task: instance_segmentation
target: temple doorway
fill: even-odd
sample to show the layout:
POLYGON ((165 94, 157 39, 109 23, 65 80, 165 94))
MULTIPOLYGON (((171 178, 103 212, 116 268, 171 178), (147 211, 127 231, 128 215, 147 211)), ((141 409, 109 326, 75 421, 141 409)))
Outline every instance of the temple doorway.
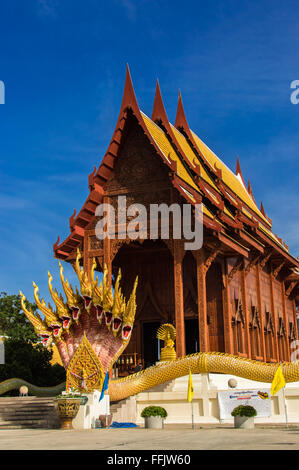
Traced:
POLYGON ((186 320, 185 321, 185 337, 186 351, 186 355, 195 353, 199 352, 199 328, 198 319, 188 319, 186 320))
POLYGON ((160 341, 156 337, 157 331, 161 324, 160 322, 143 322, 142 328, 143 342, 143 353, 144 367, 148 367, 155 364, 159 359, 160 357, 160 341))

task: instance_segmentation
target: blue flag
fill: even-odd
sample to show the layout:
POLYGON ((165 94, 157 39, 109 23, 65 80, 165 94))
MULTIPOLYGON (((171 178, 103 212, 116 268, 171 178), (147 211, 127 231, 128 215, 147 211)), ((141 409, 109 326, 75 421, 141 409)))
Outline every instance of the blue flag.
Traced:
POLYGON ((104 396, 104 392, 108 389, 109 373, 109 371, 107 371, 105 377, 102 389, 101 394, 99 401, 101 401, 104 396))

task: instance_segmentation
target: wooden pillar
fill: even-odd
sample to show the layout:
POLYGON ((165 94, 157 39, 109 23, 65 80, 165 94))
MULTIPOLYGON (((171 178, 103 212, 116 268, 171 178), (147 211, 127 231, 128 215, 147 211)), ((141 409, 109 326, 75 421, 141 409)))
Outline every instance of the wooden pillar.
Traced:
POLYGON ((294 326, 295 331, 296 339, 298 339, 298 334, 297 321, 296 304, 295 300, 294 298, 292 302, 293 310, 294 326))
POLYGON ((186 355, 185 338, 184 308, 183 287, 183 268, 184 248, 182 242, 179 240, 173 240, 173 249, 174 271, 174 296, 175 312, 176 334, 176 351, 178 357, 182 357, 186 355))
POLYGON ((261 352, 263 357, 263 361, 266 362, 267 358, 266 357, 266 352, 265 335, 264 326, 265 328, 264 321, 264 315, 262 298, 261 277, 261 269, 259 264, 257 264, 256 267, 256 278, 258 306, 259 311, 260 315, 260 323, 261 331, 260 338, 261 352))
POLYGON ((223 280, 224 285, 223 300, 223 312, 224 330, 225 352, 232 354, 234 354, 234 350, 233 331, 231 313, 231 302, 230 289, 228 275, 228 270, 227 261, 225 258, 223 269, 224 267, 223 280))
POLYGON ((286 302, 285 287, 283 280, 281 283, 281 291, 283 310, 283 315, 285 327, 286 335, 284 338, 285 348, 284 347, 286 356, 285 359, 286 361, 290 361, 290 353, 289 334, 289 322, 287 312, 286 302))
POLYGON ((209 351, 209 336, 207 320, 207 311, 206 288, 206 268, 205 263, 204 248, 201 248, 199 251, 193 252, 193 254, 196 260, 197 287, 198 301, 198 310, 199 332, 199 338, 200 352, 204 352, 209 351))
POLYGON ((243 266, 241 270, 241 282, 242 300, 244 316, 245 324, 245 344, 246 354, 248 358, 251 358, 251 351, 250 334, 249 329, 248 308, 247 293, 246 278, 245 267, 243 263, 243 266))
POLYGON ((270 290, 271 304, 273 317, 274 337, 274 341, 273 348, 275 353, 275 357, 273 358, 277 360, 277 363, 280 359, 279 355, 278 340, 277 332, 278 330, 277 318, 275 305, 274 286, 274 279, 272 266, 271 265, 270 276, 270 290))

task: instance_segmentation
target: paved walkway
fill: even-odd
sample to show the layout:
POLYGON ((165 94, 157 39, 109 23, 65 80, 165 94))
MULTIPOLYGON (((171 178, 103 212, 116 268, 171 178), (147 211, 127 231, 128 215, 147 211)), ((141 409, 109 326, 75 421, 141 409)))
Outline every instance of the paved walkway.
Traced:
POLYGON ((73 430, 69 431, 55 430, 30 430, 26 429, 6 430, 0 430, 0 449, 13 450, 62 450, 114 450, 118 451, 129 450, 142 450, 226 450, 235 449, 244 450, 274 450, 278 449, 285 450, 299 450, 299 426, 293 426, 288 429, 281 427, 257 427, 253 430, 241 430, 226 426, 208 426, 202 427, 198 426, 193 430, 182 425, 173 425, 161 430, 151 430, 142 428, 120 429, 73 430))

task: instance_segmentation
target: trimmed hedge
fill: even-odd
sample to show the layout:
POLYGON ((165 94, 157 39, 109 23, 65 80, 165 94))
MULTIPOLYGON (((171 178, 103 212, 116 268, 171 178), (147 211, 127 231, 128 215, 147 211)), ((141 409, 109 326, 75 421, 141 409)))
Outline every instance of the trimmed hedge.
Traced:
POLYGON ((254 407, 253 407, 249 405, 241 405, 237 407, 231 412, 232 417, 233 416, 250 417, 255 417, 257 414, 257 412, 254 407))
POLYGON ((157 406, 149 406, 145 408, 144 408, 141 413, 141 417, 146 418, 144 417, 157 416, 161 416, 162 418, 166 418, 167 416, 167 412, 164 408, 157 406))

